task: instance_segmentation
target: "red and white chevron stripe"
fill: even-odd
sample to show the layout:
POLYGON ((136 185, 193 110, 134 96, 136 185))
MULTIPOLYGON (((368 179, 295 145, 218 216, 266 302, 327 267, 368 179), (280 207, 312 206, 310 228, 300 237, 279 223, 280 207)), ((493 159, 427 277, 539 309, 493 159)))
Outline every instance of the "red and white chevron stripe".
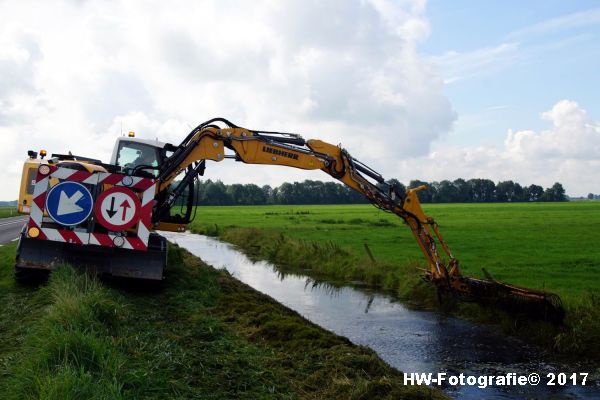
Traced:
POLYGON ((82 245, 95 245, 109 247, 117 247, 116 243, 122 243, 122 248, 138 250, 147 250, 151 225, 152 211, 156 189, 156 183, 154 179, 134 177, 116 173, 93 173, 48 165, 51 173, 44 175, 38 173, 34 187, 33 198, 28 226, 30 228, 34 227, 40 229, 40 234, 36 239, 72 243, 82 245), (44 212, 47 192, 52 178, 83 183, 83 184, 121 186, 127 187, 137 193, 141 198, 140 220, 137 225, 137 237, 124 235, 120 232, 106 234, 102 233, 77 231, 66 228, 52 228, 44 227, 44 212))

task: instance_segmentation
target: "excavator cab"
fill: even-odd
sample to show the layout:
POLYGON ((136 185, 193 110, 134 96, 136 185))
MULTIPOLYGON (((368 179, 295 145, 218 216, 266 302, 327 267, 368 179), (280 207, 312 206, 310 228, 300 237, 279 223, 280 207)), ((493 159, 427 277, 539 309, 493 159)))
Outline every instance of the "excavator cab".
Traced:
MULTIPOLYGON (((156 178, 165 162, 171 155, 175 149, 173 145, 156 140, 152 140, 136 138, 131 136, 118 138, 115 144, 111 158, 111 164, 120 167, 121 172, 127 175, 143 176, 150 178, 156 178)), ((168 204, 153 215, 153 221, 156 225, 158 230, 177 231, 185 230, 186 226, 193 218, 195 202, 195 176, 187 176, 182 180, 174 181, 169 187, 159 193, 157 199, 160 204, 168 204)))
POLYGON ((165 156, 164 151, 165 143, 154 141, 128 137, 122 137, 116 141, 111 160, 111 164, 120 166, 125 173, 139 174, 157 176, 159 167, 162 163, 165 156))

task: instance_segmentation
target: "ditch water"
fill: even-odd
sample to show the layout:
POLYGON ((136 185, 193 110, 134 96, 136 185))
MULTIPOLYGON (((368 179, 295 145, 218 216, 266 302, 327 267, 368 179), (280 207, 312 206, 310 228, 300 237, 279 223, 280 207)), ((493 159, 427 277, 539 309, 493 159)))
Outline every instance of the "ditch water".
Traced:
POLYGON ((353 287, 338 288, 317 283, 305 276, 281 274, 274 265, 263 261, 253 262, 234 246, 209 237, 187 233, 173 233, 163 232, 164 236, 216 268, 226 268, 233 276, 297 312, 306 318, 326 329, 348 338, 354 343, 370 347, 392 366, 406 373, 432 373, 445 372, 449 375, 505 375, 509 373, 526 376, 535 372, 542 377, 539 386, 489 386, 483 390, 475 386, 458 386, 442 385, 442 390, 455 399, 600 399, 600 383, 596 377, 589 376, 585 386, 564 385, 546 386, 547 374, 591 372, 594 366, 561 363, 542 351, 519 340, 502 334, 492 327, 479 325, 431 311, 415 310, 387 295, 353 287))

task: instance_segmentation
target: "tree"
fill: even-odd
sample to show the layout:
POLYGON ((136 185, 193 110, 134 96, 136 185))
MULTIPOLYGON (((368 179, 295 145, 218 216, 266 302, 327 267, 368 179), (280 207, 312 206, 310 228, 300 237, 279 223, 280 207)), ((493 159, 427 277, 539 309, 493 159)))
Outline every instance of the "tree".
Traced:
POLYGON ((322 196, 323 200, 323 204, 335 204, 339 201, 338 192, 338 188, 339 184, 337 184, 334 182, 325 182, 323 186, 323 191, 322 196))
POLYGON ((207 181, 206 189, 206 200, 208 205, 229 205, 232 203, 231 199, 228 194, 226 186, 220 180, 213 182, 207 181))
POLYGON ((309 204, 309 197, 310 193, 309 193, 305 190, 305 186, 298 182, 294 182, 292 186, 292 203, 290 204, 309 204))
POLYGON ((304 204, 323 204, 323 182, 310 180, 306 180, 299 185, 301 189, 301 197, 304 204))
POLYGON ((541 201, 544 193, 544 191, 542 187, 538 185, 533 184, 528 187, 529 202, 530 201, 541 201))
POLYGON ((491 202, 495 200, 495 192, 496 188, 494 182, 488 179, 470 179, 468 182, 471 188, 472 196, 474 202, 491 202))
POLYGON ((437 203, 449 203, 458 201, 459 196, 458 191, 455 185, 451 182, 447 180, 444 180, 439 183, 435 182, 431 185, 435 188, 435 196, 433 201, 437 203))
POLYGON ((592 193, 588 193, 587 198, 587 199, 592 200, 594 199, 594 194, 592 193))
MULTIPOLYGON (((362 194, 341 183, 306 180, 302 182, 286 183, 274 188, 268 185, 260 187, 254 184, 238 184, 226 185, 219 181, 214 182, 209 179, 205 181, 199 181, 195 184, 199 194, 195 205, 232 205, 291 204, 360 204, 369 202, 362 194)), ((414 188, 424 185, 428 188, 419 192, 419 200, 424 203, 482 202, 547 201, 566 201, 565 190, 559 182, 545 190, 540 186, 533 184, 525 188, 511 180, 495 183, 488 179, 470 179, 469 181, 459 178, 452 182, 448 180, 428 183, 420 180, 411 180, 409 187, 414 188)), ((377 187, 385 193, 395 193, 401 196, 405 195, 406 187, 396 179, 391 179, 383 183, 377 183, 377 187)), ((591 193, 587 197, 592 200, 600 197, 591 193)), ((184 200, 180 199, 177 204, 181 204, 184 200)))
POLYGON ((453 183, 456 188, 457 197, 456 201, 461 202, 472 202, 473 200, 471 188, 467 181, 461 178, 457 178, 453 183))
POLYGON ((525 198, 526 194, 525 189, 518 183, 514 183, 514 201, 518 202, 529 201, 525 198))
POLYGON ((277 197, 276 199, 278 204, 294 204, 293 191, 293 185, 287 182, 285 182, 277 188, 277 197))
POLYGON ((237 205, 242 205, 246 204, 245 201, 245 189, 243 185, 239 184, 233 184, 227 186, 226 191, 227 194, 231 200, 232 204, 237 205))
POLYGON ((254 184, 246 184, 245 187, 245 192, 246 198, 244 204, 253 205, 262 205, 267 203, 267 197, 264 192, 261 188, 254 184))
POLYGON ((267 204, 274 204, 273 199, 274 193, 274 189, 269 185, 263 185, 261 188, 262 191, 265 198, 266 205, 267 204))
POLYGON ((567 201, 567 197, 566 197, 564 188, 561 183, 556 182, 552 187, 546 189, 542 197, 542 201, 567 201))
POLYGON ((499 182, 496 186, 496 201, 501 202, 512 202, 516 200, 515 189, 515 183, 511 180, 507 181, 499 182))

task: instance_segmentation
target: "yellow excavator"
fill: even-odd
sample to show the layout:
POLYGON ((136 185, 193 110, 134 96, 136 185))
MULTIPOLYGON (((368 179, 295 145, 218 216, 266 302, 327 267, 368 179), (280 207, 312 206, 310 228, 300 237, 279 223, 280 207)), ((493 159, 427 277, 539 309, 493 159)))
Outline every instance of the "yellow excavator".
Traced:
POLYGON ((26 281, 65 262, 86 267, 99 274, 150 280, 162 280, 167 263, 167 241, 155 231, 184 231, 195 214, 195 182, 204 172, 207 160, 218 162, 229 159, 249 164, 277 165, 309 170, 320 170, 360 193, 378 208, 395 214, 405 222, 414 236, 428 263, 423 279, 436 286, 441 296, 450 296, 467 301, 476 301, 559 323, 564 319, 564 311, 559 297, 554 294, 501 283, 488 276, 486 280, 463 276, 457 260, 440 234, 437 223, 423 212, 417 193, 427 187, 410 188, 405 193, 389 183, 378 173, 353 157, 344 148, 318 140, 305 140, 298 134, 244 129, 222 118, 215 118, 200 124, 178 145, 136 138, 131 135, 117 139, 110 162, 66 154, 51 154, 30 152, 24 166, 18 206, 20 212, 31 215, 20 236, 15 267, 15 279, 26 281), (445 257, 437 251, 440 246, 445 257))

